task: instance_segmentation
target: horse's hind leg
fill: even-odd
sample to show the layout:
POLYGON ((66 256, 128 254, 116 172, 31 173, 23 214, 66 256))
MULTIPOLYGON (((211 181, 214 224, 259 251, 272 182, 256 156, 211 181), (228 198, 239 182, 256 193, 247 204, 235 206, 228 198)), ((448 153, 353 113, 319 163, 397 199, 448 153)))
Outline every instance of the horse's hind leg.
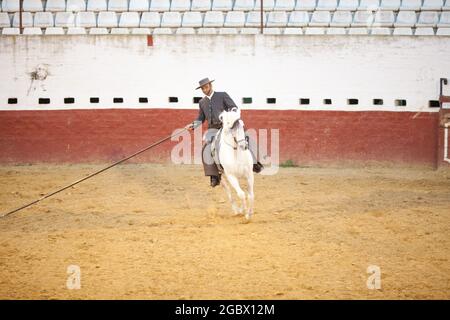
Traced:
POLYGON ((254 183, 254 177, 253 172, 251 172, 247 179, 248 187, 248 197, 249 203, 248 210, 245 215, 246 219, 248 219, 248 220, 252 217, 253 213, 254 199, 254 187, 253 189, 254 183))
POLYGON ((224 179, 222 179, 221 183, 227 194, 227 195, 232 207, 232 209, 235 215, 242 213, 242 208, 239 208, 234 199, 229 185, 226 178, 224 179))
POLYGON ((230 175, 226 175, 227 178, 229 182, 236 191, 239 198, 241 199, 243 206, 244 207, 240 208, 241 212, 243 211, 241 210, 247 211, 246 196, 245 192, 242 189, 239 184, 239 183, 238 179, 234 176, 230 175))

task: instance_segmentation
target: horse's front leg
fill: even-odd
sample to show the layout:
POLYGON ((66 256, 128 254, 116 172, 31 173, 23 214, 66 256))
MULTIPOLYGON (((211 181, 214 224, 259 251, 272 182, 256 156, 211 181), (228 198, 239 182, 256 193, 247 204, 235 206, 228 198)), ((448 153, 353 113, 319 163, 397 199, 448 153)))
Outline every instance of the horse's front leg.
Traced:
POLYGON ((226 178, 224 179, 222 179, 221 183, 226 192, 227 195, 232 207, 232 209, 235 215, 241 214, 243 212, 242 208, 239 208, 239 207, 236 203, 232 195, 232 192, 229 184, 228 183, 226 178))
POLYGON ((246 195, 245 193, 240 186, 237 177, 236 177, 232 175, 226 175, 227 178, 232 187, 235 189, 238 196, 241 200, 243 205, 244 206, 240 208, 241 212, 242 212, 243 209, 246 213, 247 211, 246 195))
POLYGON ((250 173, 247 179, 248 187, 248 196, 249 204, 248 209, 245 215, 246 219, 249 220, 250 220, 253 214, 254 198, 254 177, 253 172, 250 172, 250 173))

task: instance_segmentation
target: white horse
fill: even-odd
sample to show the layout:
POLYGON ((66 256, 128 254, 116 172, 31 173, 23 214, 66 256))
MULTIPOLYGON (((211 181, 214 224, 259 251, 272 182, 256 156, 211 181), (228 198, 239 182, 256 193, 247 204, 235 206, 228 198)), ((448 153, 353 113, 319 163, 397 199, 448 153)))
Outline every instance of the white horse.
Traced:
POLYGON ((253 159, 247 144, 245 137, 244 124, 240 117, 240 109, 234 108, 229 111, 224 111, 218 116, 222 123, 222 133, 220 134, 218 159, 223 168, 226 179, 222 179, 222 184, 226 192, 231 203, 234 214, 237 215, 242 214, 245 210, 245 216, 247 220, 251 219, 253 212, 254 195, 253 188, 254 181, 253 164, 253 159), (238 206, 233 197, 229 184, 233 187, 242 203, 242 206, 238 206), (241 188, 239 182, 239 178, 246 178, 248 187, 247 194, 241 188))

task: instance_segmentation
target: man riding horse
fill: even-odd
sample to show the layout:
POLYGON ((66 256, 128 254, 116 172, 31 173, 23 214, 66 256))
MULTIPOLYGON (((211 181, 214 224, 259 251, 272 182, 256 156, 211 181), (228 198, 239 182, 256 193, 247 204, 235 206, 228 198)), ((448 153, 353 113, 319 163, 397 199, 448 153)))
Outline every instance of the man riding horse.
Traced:
MULTIPOLYGON (((206 119, 208 122, 208 129, 205 135, 205 142, 202 151, 202 160, 205 176, 210 176, 211 186, 214 187, 220 184, 221 175, 218 168, 211 155, 211 143, 215 135, 220 128, 222 128, 222 123, 219 119, 220 112, 229 111, 234 108, 238 108, 234 102, 226 92, 216 92, 213 90, 212 83, 214 80, 209 80, 207 77, 199 81, 199 85, 196 89, 201 88, 205 96, 199 102, 199 113, 197 119, 196 119, 185 127, 187 129, 192 130, 200 126, 206 119)), ((252 148, 249 148, 252 154, 253 160, 253 171, 258 173, 263 169, 263 165, 258 160, 258 156, 253 155, 252 148)), ((246 135, 250 143, 251 139, 246 135)))

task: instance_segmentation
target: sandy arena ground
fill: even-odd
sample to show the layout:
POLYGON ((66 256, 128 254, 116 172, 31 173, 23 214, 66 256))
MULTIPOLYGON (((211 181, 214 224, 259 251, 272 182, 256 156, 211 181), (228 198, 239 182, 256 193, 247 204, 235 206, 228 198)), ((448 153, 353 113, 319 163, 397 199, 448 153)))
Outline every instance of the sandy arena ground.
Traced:
MULTIPOLYGON (((256 198, 254 219, 248 225, 243 217, 233 217, 223 188, 210 188, 200 165, 178 166, 151 164, 127 164, 116 167, 27 209, 0 220, 0 299, 11 299, 233 299, 371 299, 450 298, 450 170, 434 170, 423 168, 283 168, 274 176, 256 175, 256 198), (68 265, 78 265, 81 270, 81 290, 69 290, 66 286, 68 265), (369 290, 366 283, 370 264, 381 267, 381 290, 369 290)), ((99 165, 0 166, 0 213, 19 206, 103 167, 99 165)))

